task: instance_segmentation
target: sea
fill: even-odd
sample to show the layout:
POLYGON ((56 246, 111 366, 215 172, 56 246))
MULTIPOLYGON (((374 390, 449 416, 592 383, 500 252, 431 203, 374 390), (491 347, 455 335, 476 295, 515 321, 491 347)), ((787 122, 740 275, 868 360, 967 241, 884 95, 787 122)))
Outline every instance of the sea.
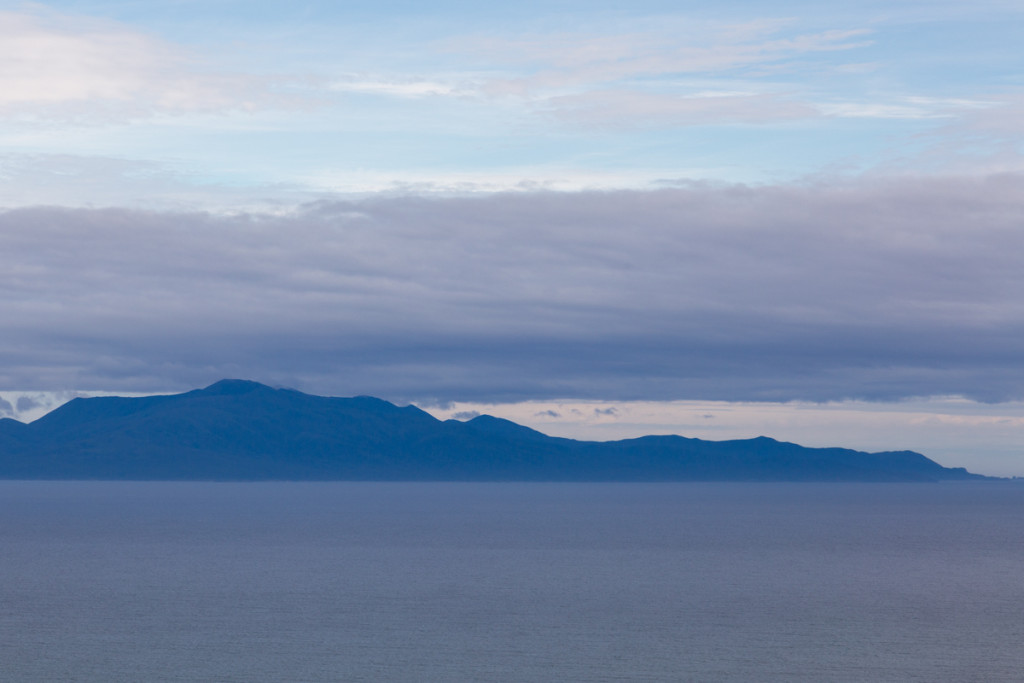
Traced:
POLYGON ((207 681, 270 682, 373 681, 872 681, 1024 681, 1024 485, 1010 481, 925 484, 628 483, 250 483, 28 482, 0 481, 0 681, 207 681))

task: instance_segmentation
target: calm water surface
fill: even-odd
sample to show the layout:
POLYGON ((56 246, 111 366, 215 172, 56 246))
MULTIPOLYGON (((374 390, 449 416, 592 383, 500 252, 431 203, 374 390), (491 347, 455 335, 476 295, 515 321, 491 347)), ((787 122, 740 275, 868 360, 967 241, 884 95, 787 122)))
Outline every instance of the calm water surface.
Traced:
POLYGON ((1024 681, 1024 485, 1006 483, 910 484, 471 484, 297 483, 271 484, 0 482, 0 681, 1024 681))

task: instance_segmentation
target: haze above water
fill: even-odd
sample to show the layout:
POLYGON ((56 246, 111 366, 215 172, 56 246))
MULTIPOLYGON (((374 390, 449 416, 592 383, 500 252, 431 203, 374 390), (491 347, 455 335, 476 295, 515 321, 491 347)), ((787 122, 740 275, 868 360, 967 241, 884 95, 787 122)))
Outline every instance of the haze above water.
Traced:
POLYGON ((1023 662, 1024 487, 1014 483, 894 484, 414 484, 378 483, 272 484, 0 482, 0 596, 0 659, 6 680, 25 681, 458 681, 646 680, 651 681, 1017 681, 1023 662))

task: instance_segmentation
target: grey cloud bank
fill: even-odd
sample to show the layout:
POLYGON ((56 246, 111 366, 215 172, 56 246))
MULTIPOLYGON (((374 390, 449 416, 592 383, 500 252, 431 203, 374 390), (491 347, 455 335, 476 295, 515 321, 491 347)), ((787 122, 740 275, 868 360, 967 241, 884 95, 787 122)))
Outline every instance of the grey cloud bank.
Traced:
POLYGON ((899 178, 769 187, 697 185, 652 191, 508 193, 465 197, 386 196, 303 205, 284 215, 182 213, 111 209, 20 208, 0 213, 0 311, 5 329, 0 345, 0 386, 24 389, 97 389, 131 392, 188 389, 229 375, 334 395, 371 394, 394 400, 514 400, 543 398, 777 400, 895 399, 954 394, 984 401, 1024 398, 1024 177, 1007 175, 984 178, 899 178))

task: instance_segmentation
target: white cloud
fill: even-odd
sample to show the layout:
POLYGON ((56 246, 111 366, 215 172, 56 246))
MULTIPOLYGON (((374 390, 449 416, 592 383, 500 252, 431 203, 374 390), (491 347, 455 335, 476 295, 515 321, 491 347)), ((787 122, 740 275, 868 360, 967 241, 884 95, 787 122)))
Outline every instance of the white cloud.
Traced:
POLYGON ((950 114, 937 112, 933 110, 908 104, 872 103, 860 103, 847 102, 818 105, 824 115, 845 118, 905 119, 927 119, 948 118, 950 114))
POLYGON ((374 79, 370 78, 353 77, 343 80, 339 80, 329 85, 329 89, 340 92, 346 92, 387 95, 410 98, 458 94, 462 92, 459 87, 451 84, 428 80, 417 80, 413 79, 399 80, 388 80, 384 78, 374 79))
POLYGON ((31 121, 91 122, 130 119, 158 114, 257 109, 268 106, 286 106, 292 99, 274 90, 282 83, 267 77, 225 73, 206 68, 194 55, 180 47, 116 22, 112 22, 39 10, 27 12, 0 12, 0 116, 31 121))
MULTIPOLYGON (((392 172, 361 169, 349 171, 325 171, 302 179, 310 188, 327 193, 360 195, 382 193, 388 194, 457 195, 476 193, 597 190, 630 189, 646 189, 658 184, 660 180, 647 171, 603 171, 574 168, 512 168, 508 169, 469 171, 396 171, 392 172)), ((698 177, 708 171, 701 168, 682 168, 677 171, 683 175, 698 177)))

